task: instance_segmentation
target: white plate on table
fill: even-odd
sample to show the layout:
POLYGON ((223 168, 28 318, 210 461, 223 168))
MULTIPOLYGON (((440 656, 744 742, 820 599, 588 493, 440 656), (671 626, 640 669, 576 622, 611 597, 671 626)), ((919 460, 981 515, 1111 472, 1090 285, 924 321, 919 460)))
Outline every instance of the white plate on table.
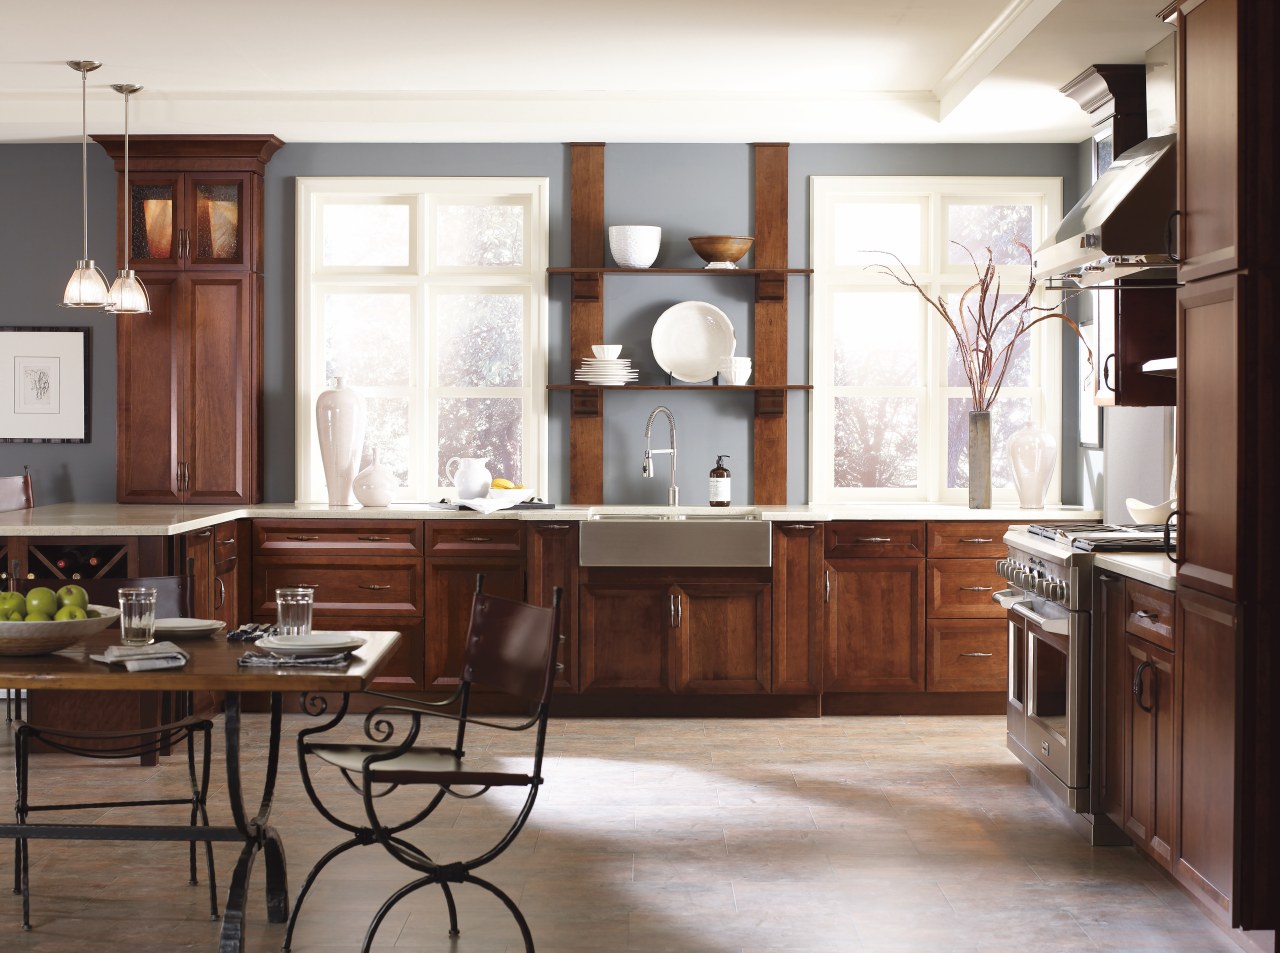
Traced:
POLYGON ((732 355, 736 347, 736 337, 732 324, 725 313, 711 304, 699 301, 685 301, 665 310, 655 323, 651 336, 652 351, 659 366, 677 380, 688 382, 703 382, 715 377, 723 359, 732 355))
POLYGON ((256 642, 257 647, 277 656, 312 656, 329 655, 360 648, 365 642, 364 638, 334 633, 313 633, 303 638, 280 638, 276 636, 265 636, 256 642))
POLYGON ((155 633, 157 640, 180 640, 214 636, 225 628, 225 623, 220 620, 214 620, 187 618, 163 618, 155 620, 155 633))

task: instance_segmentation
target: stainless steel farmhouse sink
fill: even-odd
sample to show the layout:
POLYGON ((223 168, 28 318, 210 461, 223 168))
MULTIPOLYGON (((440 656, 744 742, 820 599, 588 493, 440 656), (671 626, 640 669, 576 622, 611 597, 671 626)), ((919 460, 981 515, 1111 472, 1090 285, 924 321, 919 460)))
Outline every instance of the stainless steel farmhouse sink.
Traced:
POLYGON ((580 524, 580 565, 604 567, 690 567, 703 566, 726 567, 767 567, 771 565, 771 525, 756 514, 721 516, 667 512, 636 514, 594 514, 580 524))

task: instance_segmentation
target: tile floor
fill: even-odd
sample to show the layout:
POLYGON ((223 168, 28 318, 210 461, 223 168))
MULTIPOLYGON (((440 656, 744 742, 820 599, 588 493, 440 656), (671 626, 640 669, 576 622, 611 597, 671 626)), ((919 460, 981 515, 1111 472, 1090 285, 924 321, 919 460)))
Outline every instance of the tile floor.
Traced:
MULTIPOLYGON (((1129 848, 1089 848, 1025 780, 1024 772, 1004 746, 1002 717, 829 717, 781 720, 565 720, 553 723, 545 787, 523 836, 487 873, 521 904, 541 953, 860 953, 946 950, 950 953, 1058 953, 1084 950, 1239 953, 1183 895, 1129 848)), ((0 893, 0 950, 65 952, 215 950, 218 924, 209 922, 205 888, 187 886, 184 845, 32 842, 33 931, 20 931, 20 897, 0 893)), ((379 901, 408 877, 377 846, 358 849, 330 868, 308 900, 292 948, 299 953, 354 952, 379 901)), ((438 890, 416 894, 392 911, 377 938, 376 950, 512 953, 523 949, 516 926, 489 894, 465 886, 457 891, 463 936, 451 943, 438 890)), ((46 755, 35 769, 44 792, 88 787, 103 794, 182 790, 182 764, 171 760, 156 768, 76 762, 46 755)), ((272 820, 285 837, 295 893, 312 862, 338 839, 310 806, 288 759, 272 820)), ((424 842, 439 859, 496 831, 511 802, 450 804, 424 842)), ((255 891, 247 928, 249 953, 280 950, 284 927, 266 922, 260 891, 255 891)), ((237 853, 231 845, 217 845, 218 873, 227 878, 237 853)), ((12 745, 7 733, 0 743, 0 771, 10 772, 12 745)), ((221 784, 210 799, 216 821, 227 819, 221 784)))

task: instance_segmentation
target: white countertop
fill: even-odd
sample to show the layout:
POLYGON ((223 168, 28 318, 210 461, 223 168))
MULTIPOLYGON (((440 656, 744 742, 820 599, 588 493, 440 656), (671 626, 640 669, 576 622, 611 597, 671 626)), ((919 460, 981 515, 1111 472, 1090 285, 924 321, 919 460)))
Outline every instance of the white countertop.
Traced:
POLYGON ((707 506, 664 507, 648 505, 558 505, 553 509, 504 510, 487 516, 474 512, 432 508, 422 504, 396 504, 389 507, 346 507, 301 503, 261 504, 250 506, 193 506, 99 503, 64 503, 0 513, 0 536, 72 536, 81 535, 122 536, 175 535, 239 518, 396 520, 401 519, 512 519, 554 521, 581 521, 600 514, 613 516, 666 514, 734 517, 750 516, 769 521, 803 521, 826 522, 836 520, 883 521, 925 520, 942 521, 997 521, 1018 524, 1050 520, 1084 520, 1100 518, 1100 513, 1070 506, 1031 511, 1011 505, 978 510, 961 505, 918 503, 868 504, 806 504, 712 508, 707 506))
POLYGON ((1161 553, 1099 553, 1094 556, 1094 568, 1106 570, 1170 591, 1176 590, 1176 566, 1171 559, 1161 553))

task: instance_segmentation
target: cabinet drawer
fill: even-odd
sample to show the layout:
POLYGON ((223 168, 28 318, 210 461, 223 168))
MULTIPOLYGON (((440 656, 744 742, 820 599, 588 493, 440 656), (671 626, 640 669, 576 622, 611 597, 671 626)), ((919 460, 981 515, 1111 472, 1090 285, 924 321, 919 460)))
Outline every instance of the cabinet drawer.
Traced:
POLYGON ((927 611, 930 618, 1003 618, 1006 612, 1000 605, 992 601, 992 593, 1004 587, 1005 582, 995 571, 995 564, 993 559, 929 559, 927 565, 928 584, 927 611))
POLYGON ((422 551, 422 523, 416 520, 394 521, 300 520, 282 521, 254 520, 254 554, 297 554, 377 556, 420 555, 422 551))
POLYGON ((427 554, 434 557, 447 556, 467 556, 501 554, 517 554, 523 551, 523 526, 518 520, 490 520, 436 521, 427 521, 427 554))
POLYGON ((318 619, 356 615, 407 617, 423 616, 423 570, 419 560, 385 558, 365 561, 359 566, 337 565, 323 558, 301 558, 282 560, 266 558, 255 561, 254 614, 274 616, 276 612, 275 589, 286 587, 308 587, 314 589, 314 617, 318 619))
POLYGON ((1008 637, 1004 622, 981 620, 945 620, 929 622, 927 628, 927 690, 938 692, 1005 692, 1007 687, 1008 637))
POLYGON ((1174 652, 1174 593, 1169 591, 1132 580, 1126 580, 1126 632, 1174 652))
POLYGON ((919 522, 884 522, 838 521, 827 524, 825 531, 825 556, 832 557, 917 556, 924 556, 925 523, 919 522))
POLYGON ((948 522, 928 522, 927 542, 929 558, 968 558, 989 557, 997 559, 1007 556, 1007 547, 1002 540, 1010 524, 1002 522, 948 522))
POLYGON ((224 524, 214 528, 214 562, 219 563, 228 560, 234 561, 238 554, 238 535, 234 524, 224 524))

